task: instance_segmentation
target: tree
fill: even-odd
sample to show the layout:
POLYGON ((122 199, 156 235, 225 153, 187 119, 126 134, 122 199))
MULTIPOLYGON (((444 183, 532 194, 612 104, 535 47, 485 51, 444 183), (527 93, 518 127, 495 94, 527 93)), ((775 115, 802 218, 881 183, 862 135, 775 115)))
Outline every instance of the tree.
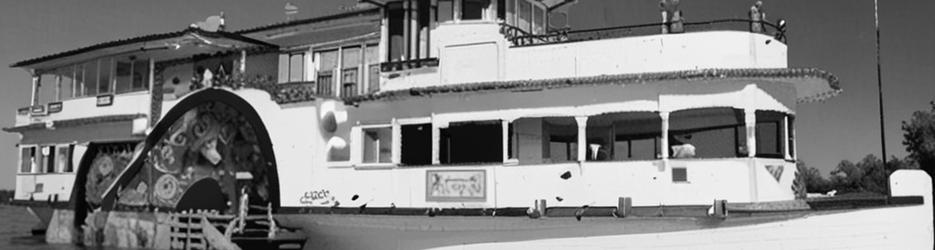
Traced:
POLYGON ((913 113, 910 121, 902 121, 902 129, 904 132, 904 139, 903 143, 909 153, 908 157, 915 161, 919 167, 931 176, 935 176, 935 148, 935 101, 930 102, 931 110, 927 111, 917 111, 913 113))
MULTIPOLYGON (((817 168, 813 167, 808 167, 803 160, 796 163, 797 171, 797 178, 796 182, 805 187, 803 191, 805 191, 812 193, 825 193, 831 190, 828 180, 822 177, 820 172, 817 168)), ((804 197, 804 194, 797 194, 801 197, 804 197)), ((801 191, 797 191, 797 192, 803 192, 801 191)))
POLYGON ((895 171, 899 169, 908 169, 917 168, 910 159, 899 159, 892 155, 884 167, 882 160, 871 154, 867 154, 861 161, 854 163, 847 160, 841 161, 835 170, 831 171, 830 188, 836 190, 841 194, 848 193, 869 193, 888 194, 888 177, 895 171))

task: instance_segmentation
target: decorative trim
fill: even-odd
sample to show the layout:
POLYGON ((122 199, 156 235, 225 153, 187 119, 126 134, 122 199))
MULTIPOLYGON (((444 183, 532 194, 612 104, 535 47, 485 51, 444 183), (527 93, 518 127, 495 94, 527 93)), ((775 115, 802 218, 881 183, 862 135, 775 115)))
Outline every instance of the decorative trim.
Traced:
MULTIPOLYGON (((59 128, 66 127, 84 126, 102 123, 130 121, 142 117, 146 117, 146 114, 131 114, 129 115, 119 115, 103 116, 80 118, 74 119, 53 121, 53 127, 59 128)), ((42 123, 35 123, 27 125, 7 128, 3 128, 3 131, 10 132, 18 132, 41 129, 46 129, 46 124, 42 123)))
POLYGON ((610 85, 647 84, 656 82, 676 80, 693 81, 728 79, 796 78, 818 78, 827 82, 832 90, 811 96, 797 99, 799 103, 823 100, 835 96, 841 92, 838 78, 829 72, 814 68, 774 68, 772 69, 712 69, 666 72, 609 75, 582 77, 524 80, 483 82, 424 87, 379 92, 346 98, 345 102, 351 104, 361 102, 421 96, 438 95, 457 93, 520 91, 531 91, 547 89, 558 89, 585 86, 610 85))

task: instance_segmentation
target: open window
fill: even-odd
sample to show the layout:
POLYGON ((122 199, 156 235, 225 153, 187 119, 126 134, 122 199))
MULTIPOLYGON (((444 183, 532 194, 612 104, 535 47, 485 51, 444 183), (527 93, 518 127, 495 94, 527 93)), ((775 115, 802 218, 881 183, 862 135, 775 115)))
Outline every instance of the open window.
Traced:
POLYGON ((463 20, 478 20, 483 19, 484 13, 490 6, 490 0, 462 0, 462 5, 461 12, 462 12, 461 19, 463 20))
POLYGON ((670 158, 719 158, 742 157, 747 156, 746 139, 746 133, 743 110, 731 108, 701 108, 671 112, 669 120, 669 152, 670 158))
POLYGON ((385 127, 380 127, 362 128, 362 142, 363 154, 362 163, 391 163, 392 147, 392 127, 387 126, 385 127))
POLYGON ((32 173, 35 168, 37 157, 36 147, 28 146, 30 147, 22 147, 21 150, 20 173, 32 173))
POLYGON ((619 112, 617 113, 608 113, 589 117, 587 125, 587 141, 586 150, 588 154, 586 159, 590 161, 614 161, 637 160, 652 160, 660 157, 659 148, 661 136, 661 118, 656 112, 619 112))
POLYGON ((392 62, 405 60, 405 50, 406 46, 405 31, 406 22, 405 17, 405 11, 402 2, 393 2, 386 5, 386 13, 388 21, 388 44, 387 61, 392 62))
POLYGON ((438 0, 436 8, 436 21, 441 22, 452 21, 454 18, 454 4, 453 0, 438 0))
POLYGON ((777 158, 782 159, 785 157, 784 150, 786 139, 786 134, 785 114, 780 112, 772 111, 758 111, 755 112, 756 116, 756 157, 769 158, 777 158))
POLYGON ((576 120, 572 117, 545 117, 543 118, 523 118, 513 121, 510 128, 509 155, 510 159, 517 159, 520 164, 544 164, 562 162, 571 162, 577 160, 577 125, 576 120))
POLYGON ((400 163, 403 165, 430 165, 432 162, 432 125, 427 123, 425 124, 413 124, 400 126, 401 140, 401 156, 400 163))
POLYGON ((115 58, 116 64, 115 76, 116 84, 116 94, 146 90, 149 85, 149 61, 145 59, 141 59, 134 56, 130 56, 128 57, 121 57, 115 58))
POLYGON ((68 173, 73 171, 73 164, 71 160, 74 147, 73 145, 61 145, 57 147, 55 157, 56 165, 58 168, 58 172, 64 173, 68 173))
POLYGON ((470 122, 452 123, 446 128, 440 130, 439 160, 443 164, 478 163, 484 163, 503 162, 502 122, 498 121, 478 121, 470 122))

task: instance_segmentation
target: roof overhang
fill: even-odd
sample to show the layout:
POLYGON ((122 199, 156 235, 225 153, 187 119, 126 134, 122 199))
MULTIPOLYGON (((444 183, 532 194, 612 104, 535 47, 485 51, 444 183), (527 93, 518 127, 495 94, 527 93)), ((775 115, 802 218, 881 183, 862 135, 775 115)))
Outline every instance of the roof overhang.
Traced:
POLYGON ((184 30, 168 33, 148 35, 102 43, 90 46, 18 62, 9 66, 41 71, 97 58, 109 56, 124 55, 130 56, 138 54, 158 61, 181 58, 201 54, 211 54, 219 52, 260 47, 271 48, 276 48, 276 45, 271 44, 234 33, 222 31, 207 31, 197 28, 189 28, 184 30))
POLYGON ((820 101, 833 97, 842 92, 837 77, 828 72, 813 68, 774 68, 770 69, 712 69, 666 72, 608 75, 584 77, 485 82, 449 85, 415 88, 374 93, 344 99, 348 103, 389 100, 425 96, 455 94, 495 92, 516 91, 530 91, 603 85, 650 84, 668 82, 708 82, 722 80, 744 80, 789 83, 793 85, 796 91, 796 102, 801 103, 820 101))

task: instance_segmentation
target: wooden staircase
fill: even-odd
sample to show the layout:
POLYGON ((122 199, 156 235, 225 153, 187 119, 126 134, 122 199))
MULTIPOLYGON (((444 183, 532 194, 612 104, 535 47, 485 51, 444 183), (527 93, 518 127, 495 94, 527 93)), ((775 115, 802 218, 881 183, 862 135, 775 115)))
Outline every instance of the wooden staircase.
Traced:
POLYGON ((246 197, 241 202, 241 208, 237 215, 223 215, 216 211, 192 210, 171 214, 170 219, 171 224, 170 249, 199 249, 301 249, 306 241, 305 235, 296 229, 280 227, 273 216, 271 204, 265 206, 248 205, 246 197))
POLYGON ((190 210, 179 213, 174 213, 170 215, 170 249, 200 250, 203 249, 240 249, 229 240, 219 229, 225 229, 235 217, 231 215, 222 215, 214 211, 198 211, 190 210))

